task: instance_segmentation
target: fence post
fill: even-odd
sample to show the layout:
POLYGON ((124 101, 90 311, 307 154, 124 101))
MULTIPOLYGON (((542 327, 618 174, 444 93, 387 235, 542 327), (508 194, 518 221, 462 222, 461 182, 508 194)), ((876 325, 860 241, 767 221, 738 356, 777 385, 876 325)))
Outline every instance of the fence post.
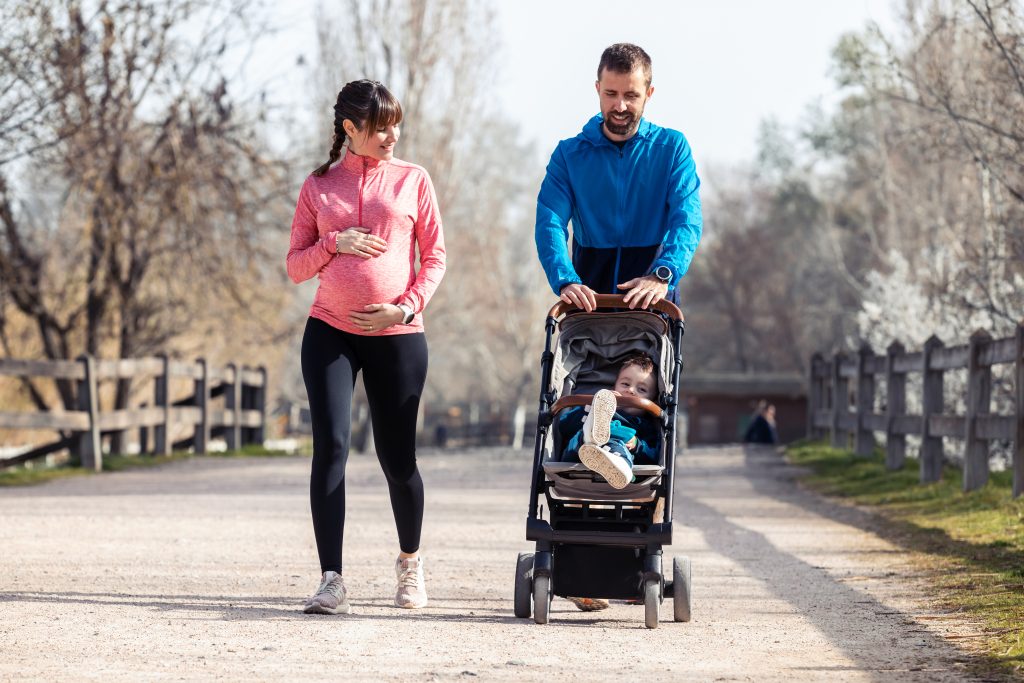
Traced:
POLYGON ((154 436, 154 455, 168 455, 170 451, 171 440, 169 435, 170 427, 170 403, 169 399, 170 361, 167 354, 158 354, 157 357, 162 363, 161 373, 155 377, 154 386, 154 406, 163 409, 163 414, 161 422, 155 425, 153 430, 154 436))
POLYGON ((254 409, 259 412, 259 425, 254 431, 254 440, 257 445, 262 446, 266 439, 266 429, 267 415, 266 404, 268 375, 265 365, 259 365, 258 370, 261 377, 261 382, 260 386, 255 388, 254 393, 254 409))
POLYGON ((942 414, 944 409, 943 382, 943 370, 931 370, 931 355, 936 350, 945 346, 937 336, 933 335, 924 343, 922 366, 922 405, 921 428, 922 440, 920 466, 920 483, 935 482, 941 480, 944 455, 942 437, 931 435, 930 416, 942 414))
POLYGON ((985 485, 989 477, 989 440, 979 438, 977 434, 977 416, 989 414, 992 385, 992 375, 991 366, 981 366, 979 362, 979 354, 993 339, 987 331, 978 329, 969 339, 968 366, 968 379, 965 422, 965 457, 962 484, 964 492, 975 490, 985 485))
POLYGON ((193 442, 195 454, 207 454, 211 433, 209 405, 211 401, 208 364, 205 358, 200 358, 196 361, 200 371, 200 377, 195 380, 194 391, 194 400, 200 414, 200 420, 195 426, 193 442))
POLYGON ((895 426, 896 419, 906 414, 906 395, 905 391, 906 377, 905 373, 897 373, 894 366, 896 359, 904 354, 905 350, 903 345, 895 341, 887 348, 886 367, 886 389, 887 393, 886 408, 886 469, 891 470, 901 470, 905 462, 906 438, 903 433, 896 433, 895 426))
POLYGON ((77 406, 79 410, 88 413, 89 421, 89 430, 78 434, 77 449, 80 461, 83 468, 98 472, 102 471, 102 453, 99 427, 97 378, 94 359, 88 355, 82 355, 77 359, 82 363, 85 377, 78 382, 77 393, 77 406))
POLYGON ((1013 497, 1015 498, 1024 494, 1024 322, 1020 322, 1016 330, 1015 372, 1016 414, 1016 431, 1012 457, 1013 467, 1013 497))
POLYGON ((875 382, 873 373, 867 371, 867 363, 874 355, 869 345, 865 343, 858 351, 857 378, 857 429, 855 437, 855 454, 862 457, 871 457, 875 445, 873 432, 870 426, 870 421, 873 414, 874 406, 875 382))
POLYGON ((225 407, 231 424, 227 426, 225 437, 228 451, 238 450, 241 446, 241 427, 240 423, 241 407, 241 370, 234 362, 227 365, 230 384, 225 393, 225 407))
POLYGON ((835 448, 849 448, 848 438, 840 423, 841 417, 847 413, 849 399, 848 384, 847 379, 841 376, 841 367, 846 355, 841 351, 834 353, 832 369, 832 406, 831 445, 835 448))
MULTIPOLYGON (((145 425, 139 427, 139 440, 140 454, 149 453, 149 427, 145 425)), ((140 408, 144 408, 149 407, 147 403, 140 404, 140 408)))
POLYGON ((822 389, 819 376, 822 357, 820 353, 816 352, 811 357, 809 366, 808 381, 807 424, 807 435, 808 439, 813 440, 820 438, 821 432, 815 424, 815 418, 821 406, 822 400, 822 389))

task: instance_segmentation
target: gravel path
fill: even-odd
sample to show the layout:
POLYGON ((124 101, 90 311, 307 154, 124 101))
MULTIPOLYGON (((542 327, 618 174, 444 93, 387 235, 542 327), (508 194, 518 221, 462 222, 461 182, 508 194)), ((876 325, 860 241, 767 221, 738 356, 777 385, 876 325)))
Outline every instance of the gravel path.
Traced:
POLYGON ((965 628, 932 612, 919 595, 904 552, 851 524, 861 512, 830 504, 794 486, 794 471, 773 452, 710 447, 684 452, 677 484, 675 543, 665 554, 688 554, 693 560, 694 622, 673 624, 670 600, 663 605, 660 629, 643 628, 643 608, 618 603, 602 613, 579 613, 570 603, 556 598, 549 626, 513 618, 511 598, 516 552, 532 548, 524 540, 530 454, 493 450, 454 454, 424 450, 420 459, 428 494, 424 546, 431 605, 414 613, 390 607, 397 542, 383 478, 373 457, 353 456, 349 461, 345 575, 356 613, 342 617, 305 616, 300 605, 318 581, 307 495, 308 458, 193 459, 154 469, 61 480, 37 487, 0 491, 0 680, 526 680, 606 680, 647 677, 652 680, 745 681, 970 681, 963 671, 965 656, 941 637, 944 630, 965 628))

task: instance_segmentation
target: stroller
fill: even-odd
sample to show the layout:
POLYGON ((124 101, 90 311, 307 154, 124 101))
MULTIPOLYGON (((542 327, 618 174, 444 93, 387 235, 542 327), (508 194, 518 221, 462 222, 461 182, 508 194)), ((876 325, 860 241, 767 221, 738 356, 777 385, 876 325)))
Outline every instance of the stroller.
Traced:
POLYGON ((657 628, 661 601, 667 596, 673 599, 675 621, 691 620, 691 575, 689 558, 674 557, 671 582, 664 579, 661 546, 671 544, 678 381, 682 365, 680 350, 684 327, 682 312, 666 300, 647 310, 627 310, 620 295, 597 295, 598 310, 589 314, 561 301, 550 310, 546 321, 546 342, 541 361, 542 381, 526 538, 537 543, 535 552, 518 554, 514 592, 514 614, 521 619, 532 616, 538 625, 549 621, 552 596, 635 600, 645 605, 645 626, 657 628), (565 407, 589 405, 596 390, 613 385, 619 362, 626 356, 642 350, 655 361, 658 384, 658 402, 634 397, 618 397, 618 405, 642 408, 657 417, 660 426, 659 465, 633 465, 634 481, 622 489, 613 489, 602 476, 577 463, 559 461, 567 437, 559 433, 558 416, 565 407))

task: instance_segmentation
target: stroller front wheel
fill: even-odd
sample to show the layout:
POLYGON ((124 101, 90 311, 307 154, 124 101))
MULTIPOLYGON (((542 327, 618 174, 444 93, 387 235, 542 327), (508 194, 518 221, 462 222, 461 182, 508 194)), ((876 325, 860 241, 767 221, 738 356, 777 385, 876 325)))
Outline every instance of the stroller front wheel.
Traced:
POLYGON ((673 560, 673 602, 674 620, 678 622, 690 622, 692 617, 691 606, 691 590, 692 586, 691 565, 689 558, 677 555, 673 560))
POLYGON ((649 629, 657 628, 659 623, 661 598, 660 593, 660 581, 649 579, 644 584, 645 625, 649 629))
POLYGON ((534 576, 533 583, 534 619, 537 624, 547 624, 549 620, 549 614, 551 602, 551 595, 550 591, 551 577, 547 576, 534 576))

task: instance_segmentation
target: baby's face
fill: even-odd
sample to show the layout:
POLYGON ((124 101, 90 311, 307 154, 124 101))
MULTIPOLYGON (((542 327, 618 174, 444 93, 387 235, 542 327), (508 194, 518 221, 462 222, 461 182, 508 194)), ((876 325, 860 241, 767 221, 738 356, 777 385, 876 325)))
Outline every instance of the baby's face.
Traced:
MULTIPOLYGON (((654 400, 656 391, 656 381, 652 372, 643 370, 635 365, 630 365, 620 371, 616 380, 614 390, 622 396, 631 396, 654 400)), ((628 414, 639 414, 642 409, 620 408, 628 414)))

